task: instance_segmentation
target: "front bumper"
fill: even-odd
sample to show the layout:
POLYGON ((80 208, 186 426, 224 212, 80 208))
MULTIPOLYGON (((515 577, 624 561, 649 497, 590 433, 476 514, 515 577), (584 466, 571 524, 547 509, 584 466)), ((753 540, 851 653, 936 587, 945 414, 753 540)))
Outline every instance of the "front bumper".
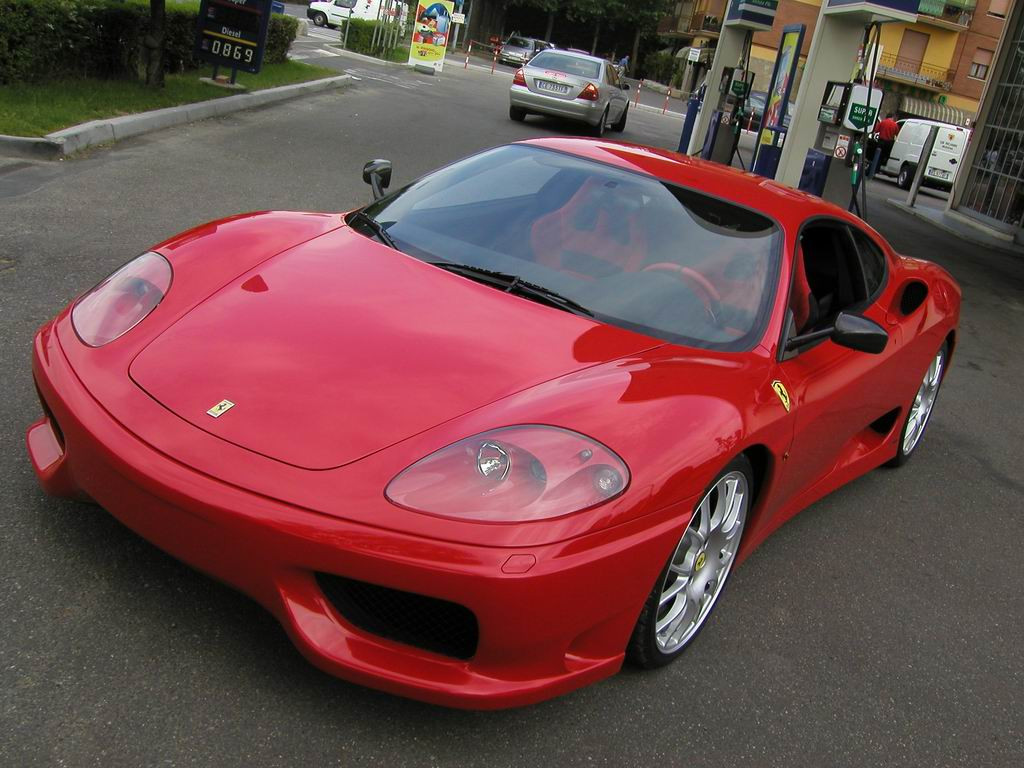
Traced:
POLYGON ((93 498, 126 525, 172 555, 252 596, 276 616, 301 652, 320 669, 356 683, 446 706, 496 708, 524 705, 555 696, 614 674, 620 668, 630 631, 657 573, 677 540, 693 499, 609 529, 557 544, 523 548, 488 547, 433 540, 330 517, 253 493, 191 469, 149 446, 112 419, 86 389, 70 365, 51 326, 44 327, 36 337, 32 368, 46 415, 28 428, 25 442, 42 488, 53 495, 93 498), (317 572, 456 602, 474 613, 479 624, 479 642, 471 659, 457 659, 397 642, 359 628, 339 612, 318 583, 317 572))
POLYGON ((510 105, 524 109, 532 113, 550 115, 585 122, 591 125, 596 125, 601 118, 605 105, 600 101, 595 101, 580 99, 569 99, 537 93, 524 86, 514 85, 510 87, 510 105))
POLYGON ((504 53, 498 55, 498 61, 503 64, 520 67, 525 66, 529 59, 528 55, 522 54, 502 54, 504 53))

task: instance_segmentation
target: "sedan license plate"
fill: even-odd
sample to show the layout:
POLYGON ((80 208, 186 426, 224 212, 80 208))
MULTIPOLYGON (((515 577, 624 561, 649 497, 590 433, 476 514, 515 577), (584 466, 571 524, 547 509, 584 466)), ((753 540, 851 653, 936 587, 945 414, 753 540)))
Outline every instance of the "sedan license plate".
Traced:
POLYGON ((569 93, 569 86, 543 80, 537 80, 535 83, 538 89, 555 93, 564 94, 569 93))
POLYGON ((952 174, 948 171, 933 168, 928 170, 931 176, 945 180, 949 179, 952 174))

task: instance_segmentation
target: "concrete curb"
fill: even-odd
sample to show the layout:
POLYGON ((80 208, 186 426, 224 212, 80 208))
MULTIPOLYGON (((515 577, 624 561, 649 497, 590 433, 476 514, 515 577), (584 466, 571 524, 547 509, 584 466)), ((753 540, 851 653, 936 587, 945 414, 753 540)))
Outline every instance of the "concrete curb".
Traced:
POLYGON ((887 198, 886 202, 889 206, 895 208, 936 227, 965 241, 983 248, 994 250, 1020 258, 1024 255, 1024 248, 1015 245, 1010 241, 1003 242, 1001 237, 987 236, 979 232, 975 234, 973 222, 959 227, 947 222, 945 217, 946 211, 929 211, 925 209, 907 207, 906 202, 891 198, 887 198))
POLYGON ((0 135, 0 155, 55 160, 94 145, 111 142, 177 125, 193 122, 295 98, 343 86, 353 78, 349 74, 287 85, 199 102, 102 120, 91 121, 54 132, 40 138, 0 135))

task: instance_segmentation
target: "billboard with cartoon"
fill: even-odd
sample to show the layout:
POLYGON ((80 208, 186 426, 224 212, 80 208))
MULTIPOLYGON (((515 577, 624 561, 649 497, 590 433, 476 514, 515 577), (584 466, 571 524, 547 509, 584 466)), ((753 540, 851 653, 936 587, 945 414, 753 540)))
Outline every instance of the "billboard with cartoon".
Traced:
POLYGON ((410 52, 409 64, 431 66, 439 73, 442 69, 446 47, 451 29, 454 4, 451 0, 439 0, 435 2, 418 2, 414 21, 412 42, 410 52))

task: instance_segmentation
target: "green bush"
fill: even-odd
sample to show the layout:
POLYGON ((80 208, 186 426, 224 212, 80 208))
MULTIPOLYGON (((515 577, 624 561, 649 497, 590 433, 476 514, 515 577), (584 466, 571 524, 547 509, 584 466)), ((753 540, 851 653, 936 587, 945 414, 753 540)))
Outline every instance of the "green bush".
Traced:
POLYGON ((643 76, 647 79, 653 80, 660 83, 668 84, 672 75, 673 69, 675 64, 675 60, 671 53, 660 51, 652 51, 646 55, 643 61, 643 76))
MULTIPOLYGON (((72 77, 137 78, 142 58, 142 43, 149 26, 149 3, 143 0, 0 0, 0 85, 72 77)), ((199 6, 197 2, 171 3, 166 7, 164 64, 167 71, 178 72, 199 67, 202 63, 193 56, 199 6)), ((264 59, 268 63, 280 63, 286 60, 288 49, 296 34, 297 20, 274 13, 271 19, 264 59)))
MULTIPOLYGON (((394 22, 380 22, 372 20, 352 19, 347 34, 347 49, 354 52, 375 55, 382 53, 372 49, 372 45, 374 30, 379 23, 387 27, 394 22)), ((408 39, 404 35, 399 38, 398 47, 408 49, 408 39)), ((342 37, 346 36, 343 28, 342 28, 342 37)))
POLYGON ((263 62, 268 64, 286 63, 287 55, 291 44, 296 38, 298 26, 298 20, 290 16, 276 14, 272 16, 267 38, 263 62))
MULTIPOLYGON (((361 19, 351 19, 348 23, 349 27, 347 32, 346 43, 347 49, 356 52, 369 54, 371 51, 371 46, 374 30, 377 25, 376 21, 365 20, 361 19)), ((342 35, 345 35, 343 27, 342 35)))

